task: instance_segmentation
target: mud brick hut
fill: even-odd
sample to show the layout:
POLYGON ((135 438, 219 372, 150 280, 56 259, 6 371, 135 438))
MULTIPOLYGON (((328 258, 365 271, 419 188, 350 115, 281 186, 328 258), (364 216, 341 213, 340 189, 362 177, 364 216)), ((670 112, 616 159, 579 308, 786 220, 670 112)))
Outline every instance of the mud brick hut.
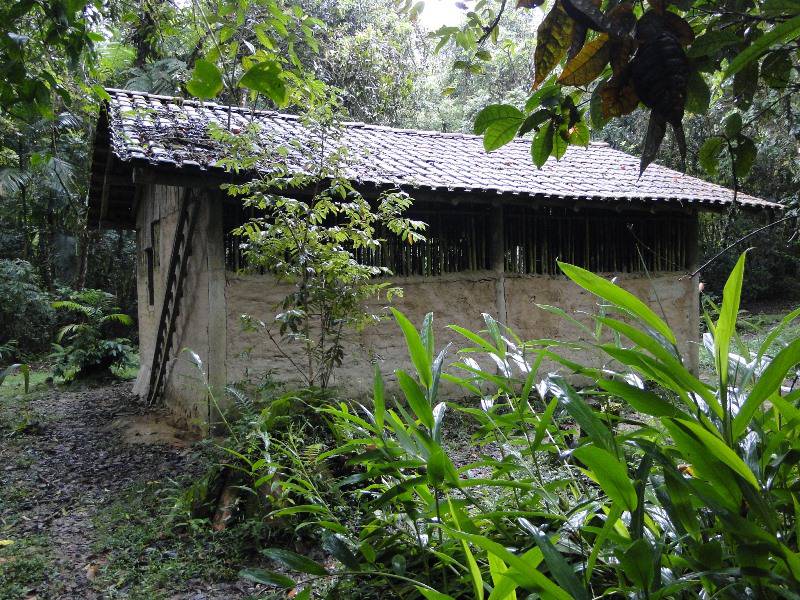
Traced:
MULTIPOLYGON (((688 362, 697 363, 698 309, 697 279, 680 279, 696 262, 699 212, 724 210, 734 198, 731 190, 652 164, 639 179, 638 159, 596 142, 584 148, 570 148, 561 161, 550 160, 540 171, 531 163, 528 141, 519 140, 487 155, 478 136, 410 130, 351 123, 345 126, 344 143, 362 157, 351 168, 351 179, 368 198, 397 186, 408 191, 415 200, 410 216, 428 223, 427 242, 410 246, 388 238, 385 261, 406 293, 395 304, 417 323, 427 311, 434 311, 439 343, 453 338, 444 325, 454 323, 478 329, 485 311, 514 328, 524 338, 576 339, 580 333, 563 320, 534 306, 538 303, 558 306, 569 312, 594 310, 596 301, 557 273, 556 257, 597 272, 616 275, 622 285, 651 302, 675 330, 688 362)), ((241 206, 219 189, 227 175, 216 164, 220 151, 208 136, 208 122, 243 128, 254 118, 272 138, 302 138, 302 127, 296 117, 270 112, 260 112, 122 90, 109 90, 110 98, 100 116, 94 145, 89 204, 90 221, 94 226, 137 230, 138 311, 141 369, 135 388, 141 395, 163 399, 178 422, 188 426, 207 422, 210 412, 204 378, 179 349, 190 348, 202 358, 210 388, 218 390, 250 373, 271 369, 278 378, 291 377, 292 369, 268 344, 241 330, 240 314, 269 318, 286 290, 271 277, 238 271, 238 244, 229 231, 245 219, 241 206)), ((387 372, 406 362, 402 336, 386 334, 386 328, 368 329, 347 339, 347 357, 334 382, 355 393, 370 388, 372 360, 385 361, 387 372)), ((739 193, 737 201, 747 210, 770 212, 775 204, 739 193)))

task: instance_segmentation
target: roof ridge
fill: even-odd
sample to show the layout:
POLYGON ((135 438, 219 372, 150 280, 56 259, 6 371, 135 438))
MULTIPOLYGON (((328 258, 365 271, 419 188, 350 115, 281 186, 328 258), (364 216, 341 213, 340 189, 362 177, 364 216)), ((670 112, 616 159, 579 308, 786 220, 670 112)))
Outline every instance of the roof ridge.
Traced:
MULTIPOLYGON (((172 96, 119 88, 105 88, 106 92, 113 94, 136 95, 158 100, 177 102, 194 106, 201 106, 205 108, 229 110, 242 114, 251 113, 289 120, 296 120, 301 118, 297 115, 267 109, 226 105, 218 103, 185 98, 181 96, 172 96)), ((479 139, 483 136, 462 132, 453 132, 395 127, 387 125, 372 124, 360 121, 343 121, 342 125, 349 128, 361 128, 422 135, 453 137, 471 139, 479 139)))
MULTIPOLYGON (((178 102, 195 106, 201 106, 213 109, 218 108, 234 111, 241 114, 252 113, 290 120, 298 120, 300 116, 273 110, 220 104, 216 102, 208 102, 192 99, 188 99, 181 96, 170 96, 134 90, 130 90, 119 88, 104 88, 107 92, 116 94, 139 95, 154 99, 178 102)), ((391 131, 397 133, 467 139, 482 139, 481 135, 466 132, 433 130, 398 127, 368 123, 361 121, 343 121, 342 125, 349 128, 363 128, 373 130, 391 131)), ((597 146, 610 146, 606 141, 590 141, 588 145, 597 146)), ((529 139, 522 137, 515 137, 512 142, 530 143, 529 139)))

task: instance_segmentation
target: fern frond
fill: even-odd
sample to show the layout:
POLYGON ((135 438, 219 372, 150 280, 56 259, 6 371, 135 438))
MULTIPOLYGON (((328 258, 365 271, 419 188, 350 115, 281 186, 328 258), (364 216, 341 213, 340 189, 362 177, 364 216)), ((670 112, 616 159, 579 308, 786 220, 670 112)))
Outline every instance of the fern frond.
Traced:
POLYGON ((101 319, 101 323, 114 322, 118 323, 125 326, 133 326, 133 319, 129 316, 123 313, 114 313, 105 316, 101 319))

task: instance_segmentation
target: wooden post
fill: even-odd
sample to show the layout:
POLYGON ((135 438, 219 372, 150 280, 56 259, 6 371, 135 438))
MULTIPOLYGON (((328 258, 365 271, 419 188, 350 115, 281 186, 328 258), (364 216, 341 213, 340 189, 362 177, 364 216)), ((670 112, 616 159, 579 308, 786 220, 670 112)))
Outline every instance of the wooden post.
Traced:
POLYGON ((497 319, 502 323, 507 324, 507 310, 505 290, 505 246, 504 223, 504 210, 502 204, 498 203, 492 205, 491 214, 491 246, 492 268, 495 278, 497 319))
MULTIPOLYGON (((688 359, 690 371, 695 375, 699 375, 700 297, 699 289, 700 275, 698 274, 686 281, 690 288, 688 292, 691 298, 689 320, 689 330, 692 334, 692 338, 688 341, 688 359)), ((694 210, 692 215, 690 223, 686 230, 688 239, 685 240, 687 255, 687 265, 690 273, 696 269, 699 258, 699 241, 700 229, 698 212, 694 210)))
MULTIPOLYGON (((207 248, 208 290, 208 383, 220 408, 224 411, 227 407, 225 390, 227 382, 227 313, 225 291, 226 281, 223 218, 223 202, 221 190, 209 192, 207 201, 208 219, 208 227, 206 239, 207 248)), ((220 416, 212 406, 209 417, 212 425, 219 424, 220 416)))

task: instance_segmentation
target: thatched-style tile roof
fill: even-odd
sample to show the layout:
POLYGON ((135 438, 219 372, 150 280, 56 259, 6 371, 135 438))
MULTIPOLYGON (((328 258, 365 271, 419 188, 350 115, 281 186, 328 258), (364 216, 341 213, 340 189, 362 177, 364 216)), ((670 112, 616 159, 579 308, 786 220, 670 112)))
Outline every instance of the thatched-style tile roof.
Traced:
MULTIPOLYGON (((518 139, 491 153, 484 152, 481 137, 467 134, 400 129, 356 123, 345 123, 341 141, 352 151, 348 174, 356 183, 430 190, 437 193, 466 193, 568 201, 605 202, 635 201, 639 203, 718 209, 731 203, 735 194, 731 190, 653 163, 639 179, 639 159, 601 143, 591 143, 587 148, 571 147, 560 161, 551 159, 539 170, 531 161, 529 140, 518 139)), ((97 220, 102 200, 112 186, 116 186, 102 218, 114 220, 114 211, 121 211, 132 202, 124 196, 132 193, 124 180, 132 166, 146 166, 186 173, 220 172, 217 162, 223 153, 208 135, 208 123, 213 121, 237 131, 254 121, 260 123, 262 135, 271 140, 302 141, 309 135, 297 117, 269 111, 258 111, 123 90, 109 89, 111 98, 101 119, 95 144, 90 211, 97 220)), ((737 202, 748 209, 772 209, 780 206, 739 192, 737 202)))

